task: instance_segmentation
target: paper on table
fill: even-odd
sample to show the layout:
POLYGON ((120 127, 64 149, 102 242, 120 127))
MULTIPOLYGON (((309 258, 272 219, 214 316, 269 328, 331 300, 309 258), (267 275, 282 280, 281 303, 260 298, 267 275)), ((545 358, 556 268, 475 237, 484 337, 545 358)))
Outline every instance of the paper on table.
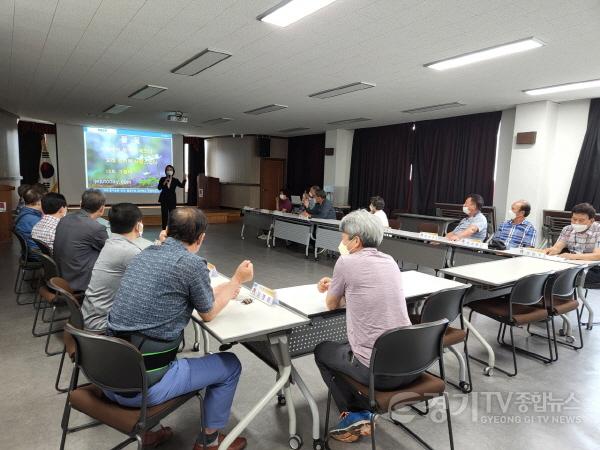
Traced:
POLYGON ((305 285, 279 289, 276 290, 276 295, 280 302, 308 316, 322 313, 328 310, 325 303, 326 293, 320 293, 317 288, 317 284, 311 284, 305 285))

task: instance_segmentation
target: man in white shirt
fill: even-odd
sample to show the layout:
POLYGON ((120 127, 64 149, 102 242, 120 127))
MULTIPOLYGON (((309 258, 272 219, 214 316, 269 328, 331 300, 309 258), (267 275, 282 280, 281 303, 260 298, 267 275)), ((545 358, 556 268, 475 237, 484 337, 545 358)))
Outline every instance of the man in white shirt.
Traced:
POLYGON ((370 204, 369 208, 371 213, 378 217, 382 223, 383 227, 389 227, 388 217, 384 211, 385 203, 383 198, 379 196, 375 196, 370 199, 370 204))

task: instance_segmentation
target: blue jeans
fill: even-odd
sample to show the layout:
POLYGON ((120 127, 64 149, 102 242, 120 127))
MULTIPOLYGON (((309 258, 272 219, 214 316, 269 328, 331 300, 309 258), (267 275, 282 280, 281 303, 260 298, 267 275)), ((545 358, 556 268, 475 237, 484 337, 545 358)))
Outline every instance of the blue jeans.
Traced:
MULTIPOLYGON (((224 352, 197 358, 185 358, 176 360, 171 363, 168 371, 159 382, 151 386, 148 390, 148 407, 160 404, 179 396, 206 388, 206 393, 204 399, 205 427, 210 428, 221 429, 225 427, 228 421, 235 392, 241 372, 241 363, 233 353, 224 352)), ((133 397, 125 397, 110 391, 104 391, 107 397, 123 406, 132 407, 139 407, 141 403, 141 393, 133 397)))

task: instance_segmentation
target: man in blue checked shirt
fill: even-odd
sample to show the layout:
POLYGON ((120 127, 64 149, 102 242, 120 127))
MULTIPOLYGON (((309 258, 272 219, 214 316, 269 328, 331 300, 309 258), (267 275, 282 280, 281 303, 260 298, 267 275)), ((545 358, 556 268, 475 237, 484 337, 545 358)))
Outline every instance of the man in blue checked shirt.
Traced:
POLYGON ((529 215, 531 210, 530 204, 525 200, 519 200, 512 203, 511 208, 508 212, 508 219, 500 224, 494 238, 503 241, 508 248, 529 247, 535 247, 537 234, 534 225, 526 219, 529 215))

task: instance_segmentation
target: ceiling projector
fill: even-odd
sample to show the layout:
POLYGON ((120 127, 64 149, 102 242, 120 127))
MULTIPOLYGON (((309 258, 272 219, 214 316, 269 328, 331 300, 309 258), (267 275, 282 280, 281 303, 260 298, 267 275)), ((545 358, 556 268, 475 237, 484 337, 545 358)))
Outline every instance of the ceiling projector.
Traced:
POLYGON ((172 112, 174 113, 169 113, 167 116, 167 120, 172 122, 187 123, 190 117, 181 112, 172 112))

